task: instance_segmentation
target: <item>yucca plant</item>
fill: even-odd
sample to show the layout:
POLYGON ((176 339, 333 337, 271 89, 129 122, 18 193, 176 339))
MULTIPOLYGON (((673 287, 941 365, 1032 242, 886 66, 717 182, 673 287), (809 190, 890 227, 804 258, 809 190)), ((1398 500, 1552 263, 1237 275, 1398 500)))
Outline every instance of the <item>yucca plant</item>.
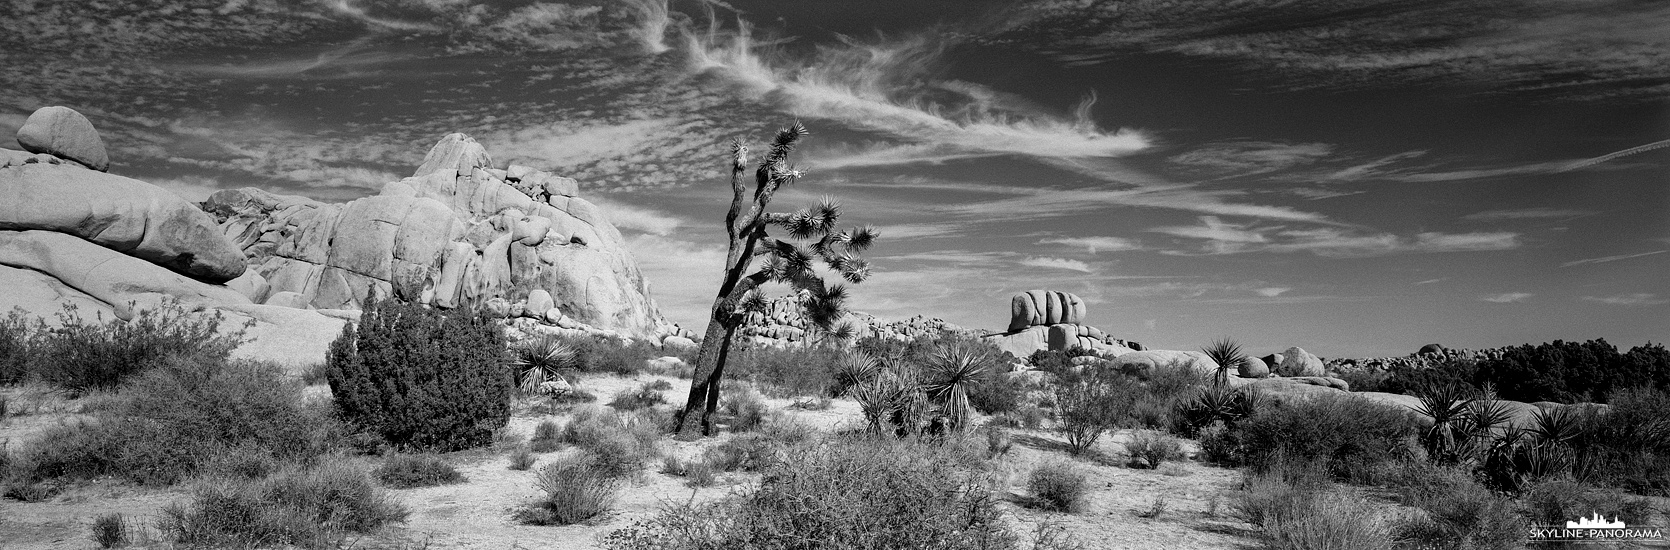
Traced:
POLYGON ((968 407, 968 392, 973 384, 983 380, 995 360, 982 350, 960 344, 937 347, 930 361, 922 389, 929 401, 939 405, 939 411, 948 421, 950 430, 954 432, 960 431, 966 423, 968 407))
POLYGON ((1553 409, 1540 409, 1532 413, 1532 424, 1527 432, 1540 443, 1555 443, 1564 444, 1582 435, 1583 429, 1582 417, 1569 407, 1561 407, 1553 409))
POLYGON ((1238 422, 1249 417, 1258 410, 1264 401, 1262 394, 1246 389, 1231 390, 1225 385, 1215 385, 1201 390, 1194 399, 1186 401, 1178 405, 1177 410, 1182 420, 1181 431, 1185 437, 1195 437, 1199 430, 1216 422, 1223 422, 1226 427, 1232 427, 1238 422))
POLYGON ((1240 344, 1226 337, 1214 341, 1201 351, 1218 365, 1214 378, 1214 386, 1222 386, 1227 384, 1229 369, 1237 367, 1247 358, 1240 344))
POLYGON ((902 436, 915 433, 919 430, 921 417, 927 412, 927 398, 923 395, 916 371, 902 364, 885 360, 876 375, 866 382, 852 387, 851 395, 858 402, 872 432, 879 434, 886 427, 891 426, 896 434, 902 436))
POLYGON ((1462 421, 1472 400, 1472 392, 1458 384, 1428 384, 1420 390, 1420 404, 1415 410, 1433 420, 1433 424, 1422 437, 1422 443, 1432 458, 1437 461, 1453 463, 1457 458, 1454 452, 1457 441, 1457 424, 1462 421))
POLYGON ((559 378, 572 382, 568 377, 576 366, 576 352, 574 348, 556 337, 544 336, 521 343, 513 349, 511 366, 516 372, 519 388, 525 394, 534 394, 546 382, 559 378))
POLYGON ((832 397, 840 397, 853 391, 856 387, 873 379, 879 372, 880 362, 874 355, 862 350, 855 350, 846 354, 836 368, 830 393, 832 397))

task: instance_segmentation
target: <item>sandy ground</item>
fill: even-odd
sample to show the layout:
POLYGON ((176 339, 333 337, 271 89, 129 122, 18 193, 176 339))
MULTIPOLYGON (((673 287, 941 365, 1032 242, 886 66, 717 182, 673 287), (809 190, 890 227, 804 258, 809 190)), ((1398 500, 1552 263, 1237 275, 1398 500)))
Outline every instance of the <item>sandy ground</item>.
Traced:
MULTIPOLYGON (((1125 468, 1122 443, 1130 434, 1123 432, 1106 437, 1096 446, 1103 459, 1074 462, 1089 474, 1093 489, 1088 510, 1079 514, 1050 513, 1023 507, 1025 475, 1043 461, 1068 457, 1058 435, 1042 431, 1014 430, 1015 447, 999 461, 1010 482, 1009 501, 1003 504, 1025 540, 1044 521, 1058 524, 1090 549, 1234 549, 1259 547, 1251 526, 1230 516, 1229 496, 1240 479, 1240 473, 1183 459, 1158 470, 1125 468)), ((585 549, 596 548, 598 537, 656 512, 665 502, 714 501, 759 481, 757 474, 724 474, 716 487, 691 489, 679 478, 659 473, 660 461, 650 464, 640 480, 624 489, 613 512, 594 525, 551 527, 521 525, 511 518, 515 509, 538 496, 535 479, 539 464, 526 471, 509 470, 507 452, 480 450, 446 455, 468 481, 446 486, 391 491, 413 511, 406 522, 370 540, 350 541, 353 547, 585 549)), ((93 549, 88 527, 99 514, 120 513, 146 532, 138 546, 160 547, 153 524, 162 506, 187 499, 184 488, 153 491, 107 480, 74 488, 46 503, 0 502, 0 549, 93 549)), ((23 402, 25 415, 0 420, 0 440, 20 441, 45 426, 75 418, 79 408, 45 394, 23 395, 15 388, 5 390, 15 412, 23 402)), ((825 431, 862 421, 856 402, 836 399, 827 411, 791 409, 792 399, 766 399, 773 409, 825 431)), ((579 387, 596 395, 605 404, 616 393, 660 377, 674 386, 663 393, 674 403, 681 403, 690 381, 642 374, 635 378, 603 377, 586 379, 579 387)), ((525 406, 511 418, 509 428, 525 437, 541 421, 565 417, 525 406)), ((696 442, 664 441, 664 452, 689 459, 724 440, 723 436, 696 442)), ((541 464, 567 451, 539 455, 541 464)), ((309 388, 312 393, 329 392, 322 387, 309 388)), ((353 458, 371 465, 373 458, 353 458)))

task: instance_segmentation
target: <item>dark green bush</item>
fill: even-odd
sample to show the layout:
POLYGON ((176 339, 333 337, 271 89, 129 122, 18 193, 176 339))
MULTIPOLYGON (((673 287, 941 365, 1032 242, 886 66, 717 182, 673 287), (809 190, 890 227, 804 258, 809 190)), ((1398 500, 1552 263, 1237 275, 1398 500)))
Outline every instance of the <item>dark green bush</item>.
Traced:
POLYGON ((466 481, 456 468, 438 456, 430 454, 394 454, 385 458, 383 463, 373 470, 372 475, 384 485, 393 488, 403 489, 460 483, 466 481))
POLYGON ((1590 483, 1619 487, 1643 495, 1670 496, 1670 392, 1649 388, 1637 388, 1611 393, 1609 406, 1602 410, 1592 408, 1578 413, 1580 428, 1577 435, 1568 442, 1575 455, 1574 473, 1578 479, 1590 483))
POLYGON ((1277 406, 1266 407, 1239 423, 1236 429, 1241 446, 1240 455, 1257 472, 1279 454, 1293 460, 1313 461, 1324 466, 1326 471, 1340 479, 1359 480, 1371 475, 1383 462, 1408 456, 1416 427, 1411 413, 1403 408, 1342 394, 1292 400, 1277 406))
POLYGON ((332 343, 327 361, 330 365, 328 378, 339 416, 355 427, 378 436, 400 449, 445 452, 490 445, 493 431, 507 424, 513 387, 509 370, 505 368, 506 344, 500 325, 480 312, 435 309, 388 300, 368 303, 358 323, 345 326, 342 335, 332 343))
POLYGON ((1644 385, 1670 391, 1670 351, 1661 344, 1648 343, 1623 353, 1602 338, 1579 343, 1557 340, 1551 343, 1531 344, 1503 348, 1497 353, 1480 358, 1449 358, 1432 367, 1398 366, 1384 373, 1356 372, 1345 376, 1353 390, 1413 394, 1421 388, 1436 384, 1463 383, 1479 390, 1491 385, 1503 399, 1525 402, 1550 401, 1569 403, 1588 401, 1604 403, 1610 393, 1644 385))
POLYGON ((1003 373, 991 373, 978 382, 973 384, 967 395, 969 405, 980 412, 990 415, 1006 415, 1017 410, 1023 401, 1025 389, 1020 381, 1003 373))
POLYGON ((723 548, 833 548, 1014 549, 1019 545, 1003 516, 1000 500, 988 490, 988 481, 981 474, 947 466, 956 460, 941 455, 942 448, 890 439, 835 440, 824 444, 793 447, 785 459, 768 468, 758 488, 710 505, 668 504, 659 514, 607 535, 601 545, 612 550, 723 548))
POLYGON ((264 480, 205 480, 194 489, 190 504, 172 504, 164 508, 158 526, 166 537, 188 547, 253 547, 298 546, 312 548, 336 547, 349 535, 369 533, 388 524, 404 521, 409 512, 374 485, 367 473, 345 466, 322 463, 312 468, 282 473, 264 480))
POLYGON ((218 330, 224 318, 218 311, 211 315, 188 312, 182 306, 167 306, 143 310, 130 321, 97 319, 90 322, 80 317, 72 305, 59 314, 60 326, 38 329, 29 350, 28 369, 35 378, 77 394, 102 390, 113 390, 126 380, 175 356, 194 362, 223 363, 243 340, 242 330, 222 335, 218 330))

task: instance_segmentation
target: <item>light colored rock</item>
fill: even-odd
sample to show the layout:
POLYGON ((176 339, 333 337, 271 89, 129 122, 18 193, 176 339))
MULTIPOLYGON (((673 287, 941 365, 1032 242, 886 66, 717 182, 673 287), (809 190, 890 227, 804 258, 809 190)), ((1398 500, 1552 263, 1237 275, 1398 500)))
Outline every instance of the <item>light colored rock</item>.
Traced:
POLYGON ((544 382, 538 385, 537 391, 539 394, 549 396, 558 396, 570 393, 574 389, 564 378, 558 377, 544 382))
POLYGON ((306 299, 299 293, 291 291, 279 291, 271 294, 262 304, 265 305, 299 309, 310 309, 310 305, 306 299))
POLYGON ((41 318, 56 327, 58 319, 55 315, 67 305, 74 306, 78 314, 85 319, 112 319, 116 317, 114 308, 96 298, 66 285, 53 277, 36 271, 0 265, 0 288, 6 289, 0 295, 0 318, 3 318, 15 309, 20 309, 30 316, 41 318))
POLYGON ((125 255, 72 235, 45 231, 0 231, 0 265, 33 270, 51 277, 65 285, 107 304, 120 319, 131 319, 138 310, 156 307, 168 299, 193 309, 224 304, 249 304, 248 298, 226 287, 202 283, 140 259, 125 255))
POLYGON ((1247 356, 1238 367, 1237 373, 1239 377, 1246 378, 1262 378, 1266 376, 1270 373, 1270 368, 1259 358, 1247 356))
POLYGON ((1442 355, 1445 351, 1445 347, 1439 344, 1434 343, 1432 344, 1428 344, 1423 346, 1418 350, 1417 355, 1422 355, 1433 354, 1442 355))
POLYGON ((1037 351, 1049 349, 1047 337, 1049 330, 1048 326, 1032 326, 1017 332, 988 336, 986 339, 996 345, 1000 350, 1008 352, 1020 359, 1024 359, 1037 351))
POLYGON ((26 150, 33 153, 48 154, 75 161, 89 168, 100 171, 108 171, 109 159, 101 138, 88 119, 75 110, 60 106, 50 106, 38 109, 30 116, 16 134, 16 140, 26 150))
POLYGON ((142 259, 198 280, 217 284, 233 279, 245 272, 245 256, 219 228, 214 219, 193 204, 155 185, 124 177, 67 166, 35 163, 0 169, 0 230, 44 230, 74 235, 123 254, 142 259))
MULTIPOLYGON (((290 199, 253 190, 222 191, 211 197, 204 207, 215 214, 222 230, 242 244, 250 262, 269 281, 273 290, 298 292, 316 308, 358 309, 370 294, 388 295, 445 308, 479 306, 494 298, 513 300, 543 289, 552 299, 550 307, 535 303, 529 315, 542 315, 550 322, 552 309, 573 317, 572 324, 622 331, 633 336, 658 337, 671 328, 650 298, 648 286, 619 233, 589 201, 561 196, 560 208, 535 199, 504 180, 512 171, 493 171, 484 149, 466 136, 452 134, 437 144, 415 176, 401 181, 398 191, 337 205, 290 199), (574 244, 570 236, 579 236, 585 244, 574 244)), ((529 178, 541 173, 519 168, 513 172, 529 178)))
POLYGON ((454 174, 468 176, 476 169, 489 168, 493 163, 485 148, 470 137, 461 133, 454 133, 443 137, 426 155, 412 176, 423 177, 440 171, 451 170, 454 174))
POLYGON ((664 356, 645 361, 646 365, 651 370, 664 373, 676 371, 688 367, 687 363, 679 357, 673 356, 664 356))
POLYGON ((511 316, 511 305, 506 299, 496 297, 487 300, 485 304, 487 312, 494 317, 503 318, 511 316))
POLYGON ((665 347, 677 350, 692 350, 696 349, 700 346, 692 339, 680 336, 669 336, 663 339, 662 344, 665 347))
POLYGON ((259 273, 253 270, 247 270, 244 274, 230 281, 226 282, 224 286, 241 294, 254 303, 263 303, 270 290, 270 285, 259 273))
POLYGON ((1041 290, 1032 290, 1013 296, 1011 303, 1011 319, 1008 330, 1012 332, 1031 326, 1066 324, 1080 324, 1085 314, 1085 304, 1078 296, 1064 292, 1041 290))
POLYGON ((577 181, 571 178, 554 176, 544 180, 544 191, 549 195, 553 197, 578 197, 578 186, 577 181))
POLYGON ((1277 374, 1286 377, 1319 377, 1325 374, 1324 364, 1318 357, 1296 346, 1288 349, 1282 353, 1282 360, 1274 369, 1277 374))
POLYGON ((531 317, 542 319, 546 318, 547 313, 553 309, 554 305, 554 301, 549 292, 544 289, 535 289, 529 292, 526 304, 526 313, 531 317))
MULTIPOLYGON (((234 351, 234 357, 271 361, 287 366, 287 371, 298 376, 305 367, 324 362, 330 343, 338 337, 347 321, 341 318, 326 315, 322 312, 271 305, 232 305, 218 307, 228 315, 222 326, 224 330, 242 327, 246 320, 255 320, 255 325, 245 330, 247 342, 234 351)), ((358 319, 357 313, 350 318, 358 319)))

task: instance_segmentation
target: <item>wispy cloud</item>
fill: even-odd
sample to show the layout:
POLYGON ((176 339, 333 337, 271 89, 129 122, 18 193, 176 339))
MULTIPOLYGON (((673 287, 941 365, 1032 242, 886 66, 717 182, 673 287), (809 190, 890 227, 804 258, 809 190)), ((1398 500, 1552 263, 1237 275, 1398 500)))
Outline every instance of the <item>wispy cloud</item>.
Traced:
POLYGON ((1670 250, 1659 250, 1641 253, 1617 255, 1583 259, 1563 263, 1560 267, 1571 267, 1579 265, 1605 263, 1616 261, 1648 256, 1669 252, 1670 250))
POLYGON ((1258 288, 1253 291, 1263 297, 1276 297, 1292 290, 1292 288, 1284 287, 1266 287, 1264 288, 1258 288))
POLYGON ((1413 283, 1415 285, 1425 285, 1432 284, 1444 281, 1449 278, 1434 278, 1436 279, 1431 279, 1420 281, 1413 283))
POLYGON ((1053 237, 1040 240, 1038 244, 1060 244, 1072 247, 1083 247, 1091 254, 1102 252, 1109 252, 1138 250, 1142 247, 1134 240, 1119 237, 1103 236, 1087 236, 1085 237, 1053 237))
POLYGON ((1312 163, 1329 155, 1333 148, 1329 144, 1315 143, 1294 144, 1260 141, 1234 141, 1208 144, 1202 147, 1168 158, 1171 163, 1216 173, 1238 176, 1262 174, 1312 163))
POLYGON ((1406 238, 1393 234, 1338 227, 1298 228, 1229 223, 1212 216, 1202 216, 1200 225, 1155 227, 1147 231, 1201 241, 1194 250, 1171 250, 1172 254, 1230 254, 1254 252, 1308 252, 1327 257, 1355 257, 1384 255, 1388 254, 1509 250, 1520 246, 1517 233, 1505 232, 1443 233, 1425 231, 1406 238))
POLYGON ((1584 300, 1612 305, 1633 306, 1648 306, 1670 304, 1670 299, 1660 298, 1657 294, 1647 293, 1634 293, 1632 294, 1623 294, 1603 297, 1583 296, 1584 300))
POLYGON ((1467 215, 1461 218, 1472 221, 1493 221, 1539 219, 1567 219, 1596 214, 1592 211, 1571 209, 1559 209, 1543 207, 1532 208, 1497 210, 1490 210, 1467 215))
POLYGON ((670 235, 685 222, 682 218, 656 209, 640 207, 614 200, 604 195, 594 193, 586 195, 586 199, 600 208, 611 223, 620 229, 633 230, 660 236, 670 235))
POLYGON ((1480 300, 1495 303, 1523 303, 1535 295, 1531 293, 1519 292, 1511 292, 1505 293, 1489 295, 1481 297, 1480 300))
POLYGON ((1090 273, 1094 271, 1086 262, 1071 259, 1051 257, 1030 257, 1020 261, 1019 265, 1056 269, 1060 269, 1090 273))

